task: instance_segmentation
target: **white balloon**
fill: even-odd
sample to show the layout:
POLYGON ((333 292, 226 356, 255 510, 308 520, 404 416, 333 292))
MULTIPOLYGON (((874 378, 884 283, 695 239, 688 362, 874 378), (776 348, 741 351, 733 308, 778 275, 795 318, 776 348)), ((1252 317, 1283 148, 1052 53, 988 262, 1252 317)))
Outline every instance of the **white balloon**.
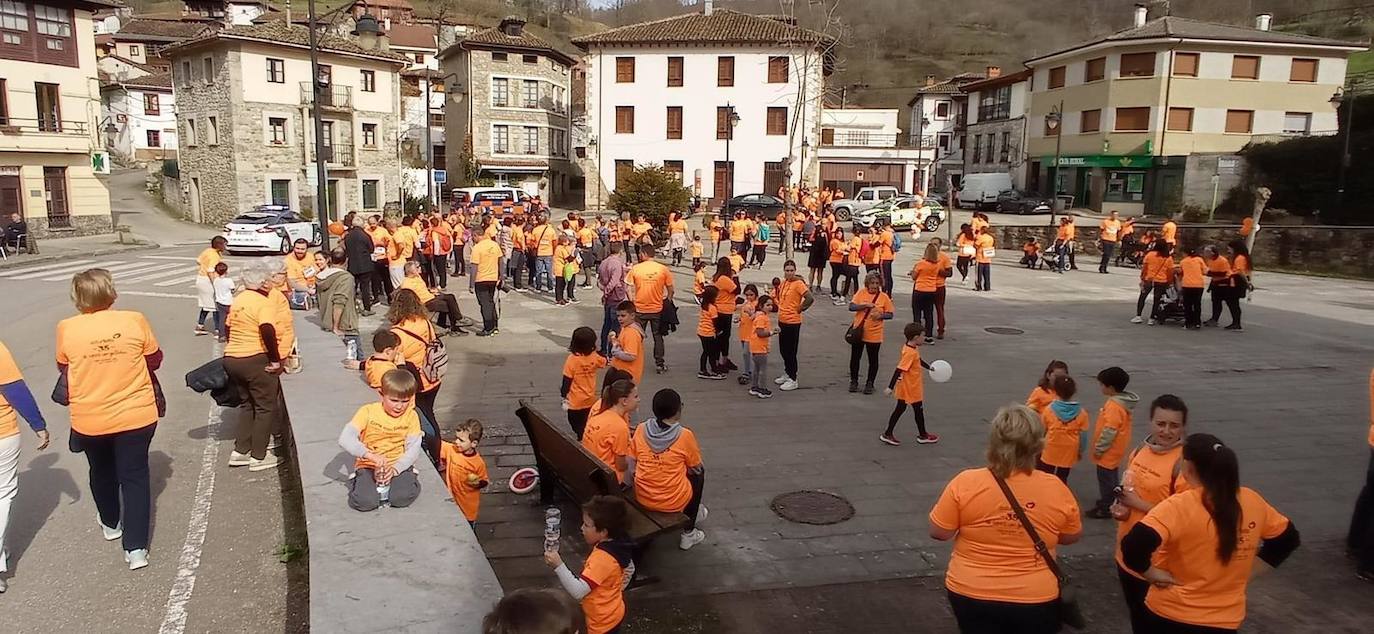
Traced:
POLYGON ((929 372, 932 380, 938 383, 943 383, 949 381, 952 376, 952 367, 947 361, 941 360, 936 360, 930 364, 929 372))

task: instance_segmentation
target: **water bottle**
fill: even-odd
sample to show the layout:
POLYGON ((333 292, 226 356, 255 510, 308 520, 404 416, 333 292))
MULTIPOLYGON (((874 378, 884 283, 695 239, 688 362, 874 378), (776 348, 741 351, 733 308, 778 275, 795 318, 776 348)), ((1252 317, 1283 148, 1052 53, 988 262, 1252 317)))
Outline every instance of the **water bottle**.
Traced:
POLYGON ((551 507, 546 510, 545 520, 544 545, 545 552, 557 552, 561 535, 561 510, 551 507))
POLYGON ((346 360, 359 360, 358 355, 358 340, 350 338, 346 342, 346 360))

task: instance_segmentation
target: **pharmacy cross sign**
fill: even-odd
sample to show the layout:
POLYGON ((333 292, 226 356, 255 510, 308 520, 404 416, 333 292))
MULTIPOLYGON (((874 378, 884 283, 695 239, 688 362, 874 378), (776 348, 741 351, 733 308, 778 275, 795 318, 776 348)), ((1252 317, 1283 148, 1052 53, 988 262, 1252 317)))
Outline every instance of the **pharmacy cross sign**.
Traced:
POLYGON ((110 171, 109 157, 107 152, 101 151, 91 152, 91 169, 94 174, 101 174, 108 175, 110 171))

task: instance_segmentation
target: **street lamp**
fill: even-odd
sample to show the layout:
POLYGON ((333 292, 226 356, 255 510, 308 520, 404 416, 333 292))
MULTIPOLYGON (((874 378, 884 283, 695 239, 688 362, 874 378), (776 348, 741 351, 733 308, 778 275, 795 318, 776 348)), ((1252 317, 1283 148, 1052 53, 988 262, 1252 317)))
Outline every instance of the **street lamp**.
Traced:
POLYGON ((1046 116, 1046 124, 1049 129, 1055 132, 1056 140, 1056 147, 1050 186, 1052 198, 1050 226, 1054 226, 1056 222, 1056 217, 1060 202, 1058 194, 1058 181, 1060 170, 1062 143, 1062 137, 1063 101, 1061 100, 1046 116))
POLYGON ((927 196, 926 175, 926 168, 922 163, 924 156, 924 140, 923 133, 924 127, 930 125, 930 118, 923 116, 918 120, 917 143, 917 160, 918 176, 916 186, 917 192, 912 192, 922 196, 927 196))
POLYGON ((724 201, 727 202, 731 198, 733 190, 733 167, 731 162, 730 153, 731 143, 733 136, 733 130, 738 124, 740 119, 733 104, 727 103, 726 107, 727 111, 727 122, 725 156, 725 161, 726 179, 724 201))
POLYGON ((1342 105, 1346 103, 1345 131, 1338 173, 1336 208, 1339 210, 1343 204, 1343 199, 1345 191, 1345 183, 1346 171, 1351 161, 1350 148, 1350 141, 1353 130, 1354 103, 1357 97, 1353 84, 1349 87, 1340 89, 1331 97, 1330 102, 1338 112, 1342 105))

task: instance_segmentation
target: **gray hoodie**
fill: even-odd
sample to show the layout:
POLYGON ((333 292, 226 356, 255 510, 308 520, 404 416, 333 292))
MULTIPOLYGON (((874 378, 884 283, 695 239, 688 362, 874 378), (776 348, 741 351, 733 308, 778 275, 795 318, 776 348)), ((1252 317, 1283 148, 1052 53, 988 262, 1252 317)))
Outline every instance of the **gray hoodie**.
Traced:
MULTIPOLYGON (((1118 432, 1117 428, 1103 428, 1093 447, 1093 455, 1100 455, 1106 452, 1111 447, 1117 436, 1118 432)), ((1125 409, 1129 416, 1139 402, 1139 395, 1129 391, 1124 391, 1108 398, 1109 403, 1113 402, 1125 409)), ((1104 403, 1104 411, 1106 406, 1104 403)))
MULTIPOLYGON (((656 418, 651 417, 639 425, 645 429, 644 439, 651 451, 656 454, 660 454, 668 450, 680 437, 684 428, 680 423, 661 423, 656 418)), ((632 455, 628 459, 627 470, 625 476, 625 482, 628 486, 633 484, 636 462, 632 455)))

